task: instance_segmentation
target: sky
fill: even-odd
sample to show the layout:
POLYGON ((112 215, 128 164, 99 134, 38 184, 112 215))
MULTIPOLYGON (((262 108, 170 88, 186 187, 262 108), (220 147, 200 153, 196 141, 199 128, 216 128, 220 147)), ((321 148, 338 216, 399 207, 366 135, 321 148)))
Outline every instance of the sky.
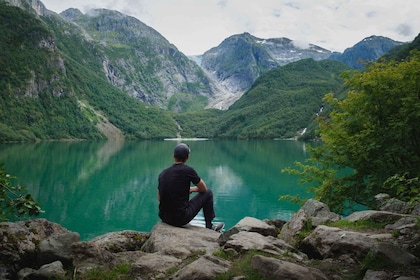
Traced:
POLYGON ((85 14, 89 9, 102 8, 115 10, 134 17, 157 31, 186 55, 197 55, 217 46, 225 39, 233 35, 247 32, 262 39, 285 37, 294 40, 296 44, 304 46, 310 43, 332 51, 342 52, 367 37, 374 35, 387 37, 397 41, 410 42, 420 33, 420 0, 414 0, 103 0, 40 0, 48 9, 58 13, 70 8, 76 8, 85 14))

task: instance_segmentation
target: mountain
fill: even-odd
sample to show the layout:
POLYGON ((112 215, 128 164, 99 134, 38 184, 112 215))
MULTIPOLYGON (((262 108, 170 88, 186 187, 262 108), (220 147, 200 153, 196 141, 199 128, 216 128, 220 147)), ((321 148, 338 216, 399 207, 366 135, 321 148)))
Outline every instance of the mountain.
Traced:
POLYGON ((123 14, 116 11, 101 9, 92 10, 85 14, 75 9, 70 9, 60 13, 64 18, 74 23, 83 30, 86 38, 95 44, 101 56, 104 74, 112 85, 147 104, 155 105, 161 108, 176 111, 185 111, 185 102, 199 104, 203 107, 207 104, 207 99, 215 93, 216 87, 197 65, 180 52, 162 36, 156 31, 135 18, 123 14))
MULTIPOLYGON (((339 94, 344 90, 344 85, 340 75, 343 71, 351 69, 350 67, 341 62, 329 60, 316 61, 312 59, 304 59, 275 68, 263 73, 245 94, 227 110, 220 113, 213 110, 207 110, 206 112, 182 114, 175 117, 180 126, 184 137, 198 136, 202 137, 228 139, 258 139, 291 138, 304 133, 322 107, 322 98, 328 93, 333 92, 339 94)), ((304 137, 311 138, 311 134, 304 137)))
POLYGON ((396 47, 405 44, 385 37, 379 36, 371 36, 364 39, 356 44, 352 47, 347 49, 342 53, 333 53, 328 59, 334 60, 341 61, 345 63, 351 67, 355 69, 363 69, 365 64, 366 63, 375 61, 387 53, 392 49, 396 47))
POLYGON ((224 110, 228 107, 235 101, 240 98, 243 93, 251 87, 253 83, 261 74, 278 67, 294 61, 307 58, 311 58, 319 60, 328 58, 331 52, 314 45, 300 46, 295 42, 286 38, 262 39, 247 33, 234 35, 226 39, 218 46, 206 52, 199 58, 201 61, 201 66, 209 76, 219 83, 228 94, 235 97, 230 99, 231 103, 224 103, 224 110))
POLYGON ((404 59, 408 57, 411 51, 420 51, 420 32, 412 42, 406 44, 400 45, 392 49, 385 55, 384 54, 384 59, 391 60, 399 61, 404 59))
POLYGON ((94 41, 86 39, 85 33, 73 23, 66 20, 54 13, 47 11, 40 1, 31 1, 31 5, 24 1, 18 1, 24 9, 9 5, 2 1, 0 5, 0 93, 0 141, 29 141, 53 139, 100 139, 123 136, 127 138, 144 139, 174 137, 177 132, 176 123, 167 111, 149 106, 110 84, 105 75, 103 63, 104 59, 102 46, 94 41))
POLYGON ((0 104, 0 141, 31 141, 51 139, 102 139, 106 138, 159 139, 173 137, 256 138, 289 137, 295 135, 297 130, 304 128, 311 115, 319 109, 321 97, 328 92, 339 88, 340 80, 336 74, 345 68, 342 62, 325 60, 332 53, 313 45, 303 46, 286 38, 261 39, 246 33, 232 36, 194 61, 186 57, 156 31, 136 19, 114 11, 99 9, 84 14, 76 9, 69 9, 59 15, 50 11, 38 0, 12 0, 0 1, 0 104))

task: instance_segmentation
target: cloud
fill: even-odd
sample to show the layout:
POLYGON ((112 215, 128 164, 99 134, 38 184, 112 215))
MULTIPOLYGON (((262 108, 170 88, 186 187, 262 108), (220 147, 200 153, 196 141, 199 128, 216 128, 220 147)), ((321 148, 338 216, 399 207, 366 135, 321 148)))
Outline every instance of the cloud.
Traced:
POLYGON ((229 36, 246 32, 263 39, 272 38, 286 37, 297 42, 308 42, 333 51, 342 51, 369 36, 374 35, 385 36, 398 41, 412 41, 420 31, 420 18, 418 14, 418 0, 319 0, 315 1, 301 0, 263 0, 259 1, 243 0, 179 0, 175 1, 163 0, 75 0, 71 1, 49 0, 42 0, 47 8, 59 12, 71 7, 78 8, 85 12, 90 8, 103 8, 116 10, 135 17, 156 30, 187 55, 203 53, 211 48, 216 46, 229 36))

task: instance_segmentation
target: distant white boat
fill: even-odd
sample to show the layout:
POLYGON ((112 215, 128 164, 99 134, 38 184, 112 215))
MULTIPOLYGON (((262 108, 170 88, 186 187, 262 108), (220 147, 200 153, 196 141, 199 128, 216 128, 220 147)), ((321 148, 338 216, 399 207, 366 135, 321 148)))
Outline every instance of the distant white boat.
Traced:
POLYGON ((199 141, 210 140, 207 138, 166 138, 163 140, 168 141, 199 141))

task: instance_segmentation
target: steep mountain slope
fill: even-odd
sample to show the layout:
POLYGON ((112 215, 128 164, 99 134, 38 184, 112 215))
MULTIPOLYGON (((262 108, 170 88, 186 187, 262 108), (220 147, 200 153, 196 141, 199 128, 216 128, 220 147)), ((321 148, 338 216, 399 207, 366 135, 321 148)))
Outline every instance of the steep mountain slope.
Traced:
POLYGON ((235 98, 230 98, 230 103, 225 103, 222 109, 226 109, 235 101, 241 97, 242 93, 249 89, 253 83, 262 73, 288 63, 302 59, 311 58, 318 60, 327 58, 331 52, 322 48, 312 45, 302 48, 296 45, 293 41, 286 38, 262 39, 255 37, 248 33, 242 34, 234 35, 226 39, 218 46, 204 53, 201 58, 201 67, 231 95, 235 95, 235 98))
MULTIPOLYGON (((52 13, 46 13, 41 17, 37 16, 34 10, 22 0, 25 10, 31 10, 31 13, 14 6, 8 5, 4 2, 0 2, 0 42, 2 51, 0 55, 0 141, 23 141, 43 139, 98 139, 106 137, 99 131, 109 120, 129 138, 158 138, 176 136, 177 126, 168 113, 156 108, 147 108, 145 104, 129 96, 122 91, 110 85, 103 74, 101 60, 96 45, 80 36, 81 31, 71 23, 52 13)), ((39 8, 43 3, 33 1, 39 8)))
POLYGON ((347 49, 342 53, 334 53, 328 58, 330 59, 344 62, 351 67, 355 69, 363 69, 365 63, 371 62, 375 61, 387 53, 392 49, 397 46, 403 45, 404 43, 392 40, 388 38, 380 36, 371 36, 364 39, 356 44, 352 47, 347 49))
POLYGON ((70 9, 60 14, 65 18, 73 22, 83 30, 91 41, 99 45, 103 56, 103 70, 108 80, 111 84, 132 96, 148 104, 175 111, 182 111, 186 109, 184 103, 189 100, 189 104, 201 104, 202 109, 207 103, 207 99, 213 95, 216 88, 199 67, 179 51, 156 31, 134 18, 115 11, 102 9, 92 10, 85 14, 75 9, 70 9))
POLYGON ((312 121, 322 106, 322 99, 328 92, 340 93, 343 89, 343 83, 339 75, 345 70, 350 68, 343 63, 330 60, 316 61, 312 59, 305 59, 282 66, 262 74, 256 81, 250 90, 245 93, 241 98, 226 111, 221 114, 210 110, 204 113, 197 114, 193 113, 177 115, 176 119, 182 128, 184 136, 197 136, 215 138, 256 139, 290 138, 299 135, 312 121))

